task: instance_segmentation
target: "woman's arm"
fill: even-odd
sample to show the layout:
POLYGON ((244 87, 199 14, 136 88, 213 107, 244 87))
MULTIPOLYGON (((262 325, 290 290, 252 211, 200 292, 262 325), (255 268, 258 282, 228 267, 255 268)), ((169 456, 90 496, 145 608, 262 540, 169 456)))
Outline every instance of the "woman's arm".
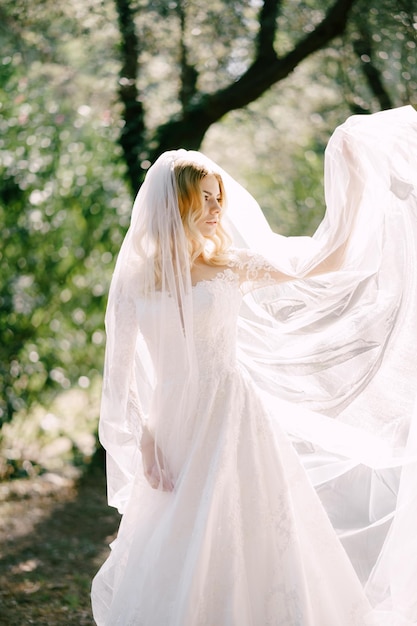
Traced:
MULTIPOLYGON (((364 186, 360 165, 354 155, 352 148, 352 138, 345 133, 341 139, 339 147, 343 158, 342 162, 345 168, 341 181, 344 180, 343 188, 339 189, 342 198, 340 212, 337 216, 338 221, 331 236, 337 247, 308 270, 295 276, 282 272, 269 263, 262 255, 253 253, 248 250, 238 250, 232 262, 232 266, 238 271, 244 291, 279 283, 318 276, 323 274, 340 270, 343 265, 348 247, 351 234, 355 224, 358 208, 360 204, 364 186), (337 245, 337 240, 342 242, 337 245)), ((332 176, 332 170, 327 173, 332 176)))

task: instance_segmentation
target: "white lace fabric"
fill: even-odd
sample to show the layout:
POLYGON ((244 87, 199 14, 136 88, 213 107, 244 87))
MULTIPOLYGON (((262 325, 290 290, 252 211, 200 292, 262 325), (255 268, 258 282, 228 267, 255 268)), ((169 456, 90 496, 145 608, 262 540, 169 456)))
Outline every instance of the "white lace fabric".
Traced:
MULTIPOLYGON (((354 116, 335 132, 326 151, 326 214, 314 237, 284 238, 272 233, 254 199, 217 166, 198 153, 186 153, 222 174, 228 198, 227 220, 235 241, 229 264, 212 277, 191 285, 189 267, 180 282, 167 254, 166 290, 152 283, 146 264, 148 256, 136 251, 156 218, 164 230, 164 214, 154 210, 161 197, 152 198, 146 183, 135 206, 130 233, 118 261, 107 313, 108 338, 100 433, 108 454, 109 498, 124 514, 113 552, 93 581, 93 607, 97 625, 147 626, 408 626, 417 623, 416 459, 417 325, 417 114, 409 107, 369 116, 354 116), (171 493, 151 489, 143 475, 139 443, 143 423, 153 431, 175 485, 171 493)), ((171 153, 150 174, 162 182, 178 153, 171 153)))

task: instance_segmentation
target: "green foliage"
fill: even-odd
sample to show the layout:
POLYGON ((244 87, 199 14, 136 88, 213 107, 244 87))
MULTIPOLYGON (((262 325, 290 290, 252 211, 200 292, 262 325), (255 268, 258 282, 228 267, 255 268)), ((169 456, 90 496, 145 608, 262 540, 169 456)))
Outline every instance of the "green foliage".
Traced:
MULTIPOLYGON (((103 90, 104 101, 96 102, 94 91, 103 78, 92 73, 96 68, 94 63, 85 63, 81 76, 76 75, 89 51, 82 51, 83 38, 64 37, 61 43, 53 26, 47 31, 56 46, 46 62, 43 50, 47 43, 47 36, 30 37, 32 30, 28 27, 25 40, 19 42, 19 49, 10 38, 10 54, 2 54, 0 81, 1 120, 0 159, 0 221, 2 229, 2 245, 0 251, 0 346, 0 419, 7 422, 16 412, 35 402, 42 402, 59 389, 67 389, 76 382, 85 389, 98 373, 104 341, 103 322, 104 303, 114 258, 128 223, 130 198, 123 180, 124 167, 116 144, 118 129, 110 109, 113 95, 103 90), (40 47, 40 53, 31 47, 31 39, 40 47)), ((65 15, 60 21, 62 29, 68 24, 65 15)), ((71 22, 74 32, 78 24, 71 22)))
MULTIPOLYGON (((39 0, 13 0, 0 6, 0 30, 3 41, 0 63, 0 226, 3 240, 0 249, 0 423, 36 403, 45 403, 57 392, 77 385, 85 389, 100 375, 104 342, 103 320, 105 301, 114 259, 128 224, 131 202, 119 140, 124 123, 117 92, 120 66, 120 36, 113 0, 39 0)), ((332 129, 352 112, 368 112, 380 109, 380 101, 372 90, 367 70, 371 65, 394 106, 414 102, 417 91, 415 0, 358 1, 346 34, 296 68, 293 74, 243 110, 235 110, 209 129, 202 148, 252 191, 275 228, 285 234, 312 233, 323 213, 322 152, 332 129), (360 51, 357 42, 370 46, 370 55, 360 51)), ((260 1, 196 2, 137 0, 133 7, 140 46, 138 85, 145 111, 147 144, 139 157, 145 170, 159 128, 182 113, 181 91, 197 89, 200 95, 212 93, 236 81, 250 64, 256 40, 260 1)), ((332 3, 328 0, 288 0, 281 2, 275 48, 279 56, 286 53, 318 23, 332 3)))
POLYGON ((371 3, 366 0, 358 0, 353 10, 351 19, 342 41, 330 53, 327 64, 323 66, 326 72, 333 78, 340 89, 342 97, 349 103, 352 112, 363 113, 376 111, 381 109, 411 104, 417 105, 417 63, 416 59, 417 39, 417 31, 415 27, 417 16, 417 0, 383 0, 377 3, 371 3))

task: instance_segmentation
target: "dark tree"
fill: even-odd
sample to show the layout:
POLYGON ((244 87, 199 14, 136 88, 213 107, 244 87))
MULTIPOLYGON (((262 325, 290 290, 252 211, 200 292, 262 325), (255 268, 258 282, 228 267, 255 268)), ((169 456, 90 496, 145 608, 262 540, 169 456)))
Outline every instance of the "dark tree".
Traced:
MULTIPOLYGON (((149 11, 149 7, 138 5, 132 0, 115 0, 118 14, 121 37, 121 56, 120 95, 123 105, 123 115, 125 123, 121 136, 121 142, 132 188, 136 190, 143 178, 146 168, 161 152, 181 146, 190 149, 198 149, 208 128, 229 112, 247 105, 261 96, 273 85, 284 79, 306 58, 325 47, 345 30, 350 12, 356 0, 335 0, 324 12, 320 2, 310 11, 311 15, 288 50, 280 54, 277 50, 276 41, 280 33, 279 18, 283 3, 281 0, 265 0, 259 8, 257 16, 257 31, 252 38, 249 32, 240 33, 236 45, 242 45, 241 38, 245 36, 247 45, 252 51, 245 70, 227 84, 216 90, 207 90, 198 86, 200 73, 195 64, 190 61, 191 52, 187 44, 187 15, 191 15, 191 4, 180 0, 169 5, 175 7, 170 10, 162 3, 161 18, 170 19, 175 18, 179 21, 178 41, 180 72, 177 93, 180 109, 166 121, 150 131, 147 128, 143 103, 146 99, 145 88, 139 88, 141 70, 140 61, 141 43, 135 20, 139 22, 143 12, 149 11), (317 12, 323 15, 317 22, 317 12)), ((293 3, 293 9, 297 14, 297 3, 293 3)), ((240 6, 236 3, 237 12, 240 6)), ((233 49, 229 52, 233 57, 233 49)))

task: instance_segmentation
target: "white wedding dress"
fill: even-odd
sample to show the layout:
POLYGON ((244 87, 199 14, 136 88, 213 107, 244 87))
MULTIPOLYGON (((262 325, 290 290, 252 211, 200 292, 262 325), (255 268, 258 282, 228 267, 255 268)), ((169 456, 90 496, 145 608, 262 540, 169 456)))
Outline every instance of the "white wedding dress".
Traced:
POLYGON ((159 182, 170 177, 171 153, 148 176, 135 204, 131 225, 115 271, 106 319, 107 347, 99 436, 107 451, 109 502, 124 514, 110 555, 92 582, 93 615, 98 626, 417 626, 417 114, 410 106, 369 116, 354 116, 336 131, 326 152, 326 216, 313 237, 287 238, 272 234, 255 200, 222 170, 229 200, 227 214, 236 247, 229 265, 212 278, 175 292, 180 278, 173 272, 170 290, 153 289, 151 298, 138 294, 137 269, 147 232, 176 232, 163 210, 167 192, 159 182), (142 423, 150 424, 175 489, 167 492, 152 489, 144 476, 140 447, 142 423), (348 239, 342 270, 308 279, 277 283, 274 271, 303 277, 331 254, 348 239))
POLYGON ((99 625, 150 626, 365 626, 369 607, 356 575, 287 437, 275 426, 249 377, 238 363, 236 353, 236 326, 242 298, 238 274, 231 267, 211 280, 198 282, 194 287, 195 341, 199 366, 199 399, 193 422, 188 423, 182 455, 175 449, 170 467, 174 475, 175 491, 171 493, 156 492, 143 480, 136 485, 135 493, 123 518, 118 538, 112 548, 112 554, 95 581, 95 587, 108 588, 109 594, 103 606, 96 606, 95 618, 99 625))

